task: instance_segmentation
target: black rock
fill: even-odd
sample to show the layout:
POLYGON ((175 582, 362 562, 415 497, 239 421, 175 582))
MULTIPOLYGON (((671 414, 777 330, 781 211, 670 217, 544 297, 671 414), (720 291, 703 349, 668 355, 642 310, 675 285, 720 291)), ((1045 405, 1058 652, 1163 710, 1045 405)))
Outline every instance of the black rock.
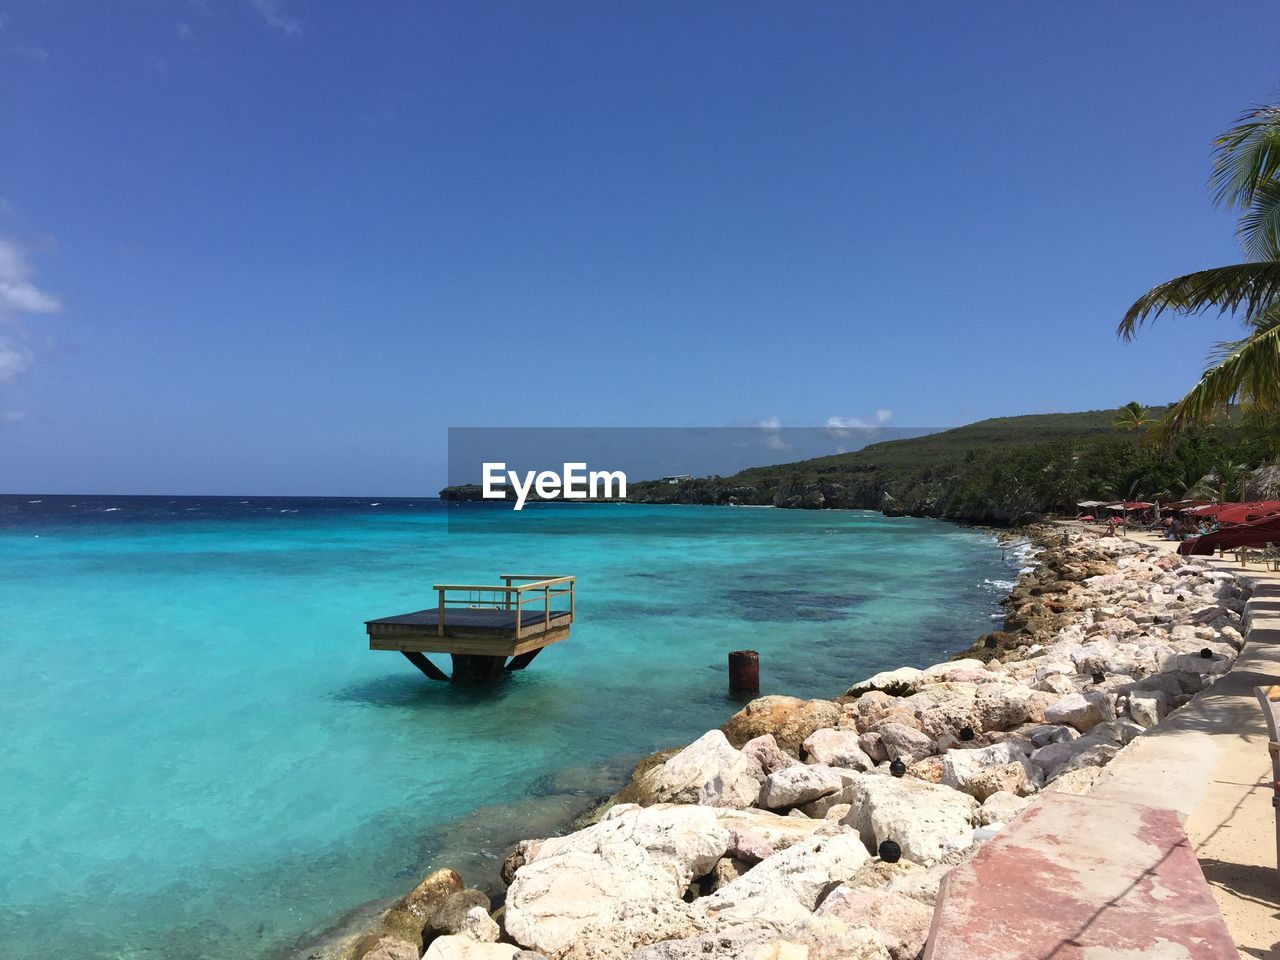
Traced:
POLYGON ((1200 657, 1204 659, 1213 659, 1213 651, 1209 648, 1203 648, 1200 652, 1200 657))
POLYGON ((899 758, 895 757, 891 762, 889 766, 889 770, 892 775, 899 778, 904 776, 907 768, 905 763, 899 758))
POLYGON ((1105 682, 1106 676, 1104 672, 1100 671, 1093 672, 1092 679, 1093 683, 1098 684, 1105 682))
POLYGON ((878 849, 878 854, 883 863, 895 863, 900 860, 902 852, 898 843, 892 840, 885 840, 880 843, 878 849))
POLYGON ((975 736, 975 732, 970 726, 965 726, 960 729, 958 735, 960 740, 966 742, 974 740, 975 736))

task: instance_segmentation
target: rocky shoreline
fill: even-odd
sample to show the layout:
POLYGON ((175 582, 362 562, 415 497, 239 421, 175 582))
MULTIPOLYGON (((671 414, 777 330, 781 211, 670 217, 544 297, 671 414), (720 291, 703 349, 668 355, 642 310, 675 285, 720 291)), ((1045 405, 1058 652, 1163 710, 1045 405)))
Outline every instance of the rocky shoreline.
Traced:
POLYGON ((859 681, 831 701, 762 696, 685 748, 659 753, 637 766, 629 784, 572 834, 521 841, 502 867, 509 889, 501 909, 450 869, 436 871, 362 933, 313 956, 377 960, 681 960, 697 958, 916 958, 922 954, 941 878, 1043 792, 1088 793, 1103 768, 1133 740, 1230 669, 1244 640, 1242 617, 1250 584, 1136 541, 1037 527, 1038 556, 1007 597, 1004 629, 984 636, 955 659, 923 669, 904 667, 859 681))

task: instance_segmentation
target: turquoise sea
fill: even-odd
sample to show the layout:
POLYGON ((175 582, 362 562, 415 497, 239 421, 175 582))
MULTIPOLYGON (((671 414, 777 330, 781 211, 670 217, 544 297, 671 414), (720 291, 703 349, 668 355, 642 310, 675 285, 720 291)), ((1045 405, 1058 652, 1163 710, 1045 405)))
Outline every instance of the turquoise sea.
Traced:
POLYGON ((445 505, 429 500, 63 497, 0 497, 0 956, 7 960, 53 957, 241 960, 289 954, 361 904, 402 893, 432 867, 455 865, 470 883, 491 886, 510 841, 554 829, 598 795, 613 791, 639 755, 691 739, 737 709, 726 694, 725 654, 745 646, 761 651, 763 692, 833 697, 854 680, 893 665, 930 663, 988 629, 1014 565, 988 534, 941 523, 866 513, 679 506, 544 506, 538 535, 512 536, 475 524, 448 526, 445 505), (430 683, 398 655, 368 651, 362 620, 431 606, 433 582, 494 582, 498 573, 528 570, 578 575, 577 619, 571 637, 495 688, 466 689, 430 683))

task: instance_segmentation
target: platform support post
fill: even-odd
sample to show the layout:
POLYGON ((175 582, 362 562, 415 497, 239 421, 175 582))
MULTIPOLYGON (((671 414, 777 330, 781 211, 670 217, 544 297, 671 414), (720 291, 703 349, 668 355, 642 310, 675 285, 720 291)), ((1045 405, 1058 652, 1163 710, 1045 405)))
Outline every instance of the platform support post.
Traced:
POLYGON ((506 671, 524 670, 529 664, 541 651, 544 647, 538 647, 531 650, 513 657, 506 665, 506 671))
POLYGON ((430 679, 449 683, 450 678, 438 668, 425 656, 421 652, 401 651, 404 657, 430 679))
POLYGON ((453 665, 453 682, 484 682, 492 680, 502 675, 506 657, 496 656, 461 654, 451 654, 453 665))

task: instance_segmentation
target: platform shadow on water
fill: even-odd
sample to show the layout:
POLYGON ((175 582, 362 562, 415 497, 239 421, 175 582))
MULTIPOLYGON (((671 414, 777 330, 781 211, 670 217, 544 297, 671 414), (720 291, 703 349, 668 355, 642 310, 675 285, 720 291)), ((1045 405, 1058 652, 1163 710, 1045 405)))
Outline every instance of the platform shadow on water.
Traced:
POLYGON ((520 694, 527 695, 535 692, 538 679, 513 672, 488 683, 448 683, 430 680, 424 677, 406 663, 407 672, 369 678, 352 683, 333 692, 332 699, 342 703, 354 703, 377 707, 403 708, 408 707, 436 707, 446 704, 496 704, 520 694))

